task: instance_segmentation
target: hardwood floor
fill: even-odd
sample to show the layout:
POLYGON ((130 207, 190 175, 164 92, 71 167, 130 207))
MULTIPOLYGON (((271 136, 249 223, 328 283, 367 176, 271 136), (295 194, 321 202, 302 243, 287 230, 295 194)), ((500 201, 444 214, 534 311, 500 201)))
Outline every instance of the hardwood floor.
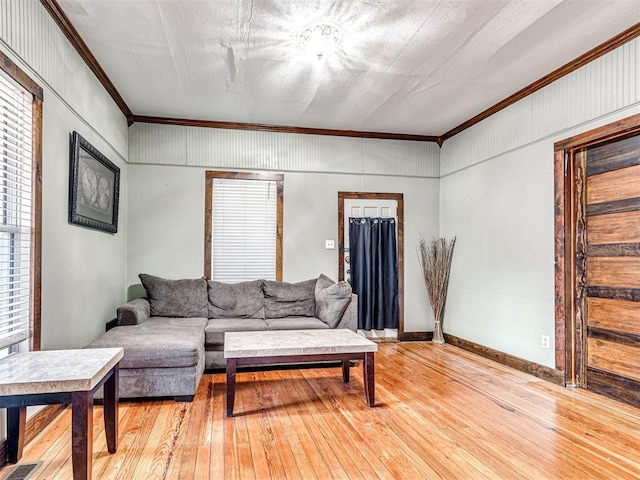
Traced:
MULTIPOLYGON (((463 479, 640 479, 640 410, 584 390, 566 389, 502 366, 449 345, 412 342, 380 344, 376 360, 376 408, 366 407, 361 364, 352 369, 351 383, 343 384, 340 368, 238 373, 235 418, 224 417, 225 376, 221 374, 205 374, 193 403, 176 403, 171 400, 121 403, 119 450, 114 456, 107 453, 102 420, 102 406, 95 409, 93 469, 95 479, 257 479, 463 479)), ((24 461, 44 461, 31 480, 62 480, 71 478, 70 447, 70 412, 68 408, 25 448, 24 461)), ((11 467, 0 470, 0 478, 6 478, 11 467)))

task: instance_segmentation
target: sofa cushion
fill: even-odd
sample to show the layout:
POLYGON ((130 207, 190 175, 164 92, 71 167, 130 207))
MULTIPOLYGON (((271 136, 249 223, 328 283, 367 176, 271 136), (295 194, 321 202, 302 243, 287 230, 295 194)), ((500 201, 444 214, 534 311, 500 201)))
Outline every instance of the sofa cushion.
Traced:
POLYGON ((344 281, 336 283, 325 275, 321 274, 317 281, 315 288, 315 316, 334 329, 340 321, 345 311, 351 300, 352 289, 348 282, 344 281))
POLYGON ((281 318, 267 319, 265 321, 269 330, 296 330, 319 329, 328 329, 329 327, 325 322, 313 317, 285 317, 281 318))
POLYGON ((144 324, 145 326, 144 331, 150 330, 157 331, 169 330, 174 332, 181 331, 179 332, 190 330, 203 331, 208 322, 208 318, 202 317, 192 317, 188 318, 174 317, 150 317, 148 321, 144 324))
MULTIPOLYGON (((200 360, 204 358, 204 330, 191 325, 186 328, 176 327, 171 328, 168 324, 159 325, 157 329, 150 328, 149 324, 154 322, 150 319, 141 325, 129 326, 117 326, 103 334, 100 338, 90 343, 86 348, 97 348, 120 347, 124 348, 124 356, 120 363, 120 369, 161 368, 170 368, 191 367, 197 365, 200 360)), ((182 325, 181 319, 173 319, 176 325, 182 325)), ((205 319, 200 319, 203 326, 205 319)))
POLYGON ((265 318, 269 319, 286 317, 291 316, 300 316, 313 317, 315 313, 315 305, 314 292, 316 279, 293 284, 284 282, 272 281, 265 281, 264 285, 265 307, 265 318))
POLYGON ((263 331, 267 329, 265 321, 261 319, 239 318, 225 318, 223 319, 209 319, 209 320, 205 329, 205 343, 207 346, 220 345, 224 344, 224 332, 251 331, 263 331))
POLYGON ((213 281, 208 281, 208 318, 264 318, 264 308, 263 279, 233 284, 224 283, 213 281))
POLYGON ((140 274, 139 277, 146 291, 150 306, 150 312, 151 316, 170 317, 208 317, 207 283, 204 278, 194 279, 169 280, 146 274, 140 274))

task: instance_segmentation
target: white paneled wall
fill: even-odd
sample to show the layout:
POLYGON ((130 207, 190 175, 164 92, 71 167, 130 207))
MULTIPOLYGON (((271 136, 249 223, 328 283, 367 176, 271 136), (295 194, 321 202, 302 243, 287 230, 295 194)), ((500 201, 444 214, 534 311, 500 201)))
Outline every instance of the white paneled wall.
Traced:
POLYGON ((635 39, 492 116, 446 141, 442 146, 440 172, 443 176, 548 137, 556 135, 580 125, 640 103, 640 39, 635 39))
POLYGON ((105 89, 86 64, 42 5, 39 0, 0 0, 0 47, 12 56, 22 69, 26 71, 43 87, 47 86, 71 110, 100 137, 123 159, 127 159, 128 139, 127 120, 105 89))
POLYGON ((93 340, 104 331, 106 322, 114 318, 116 309, 125 299, 124 281, 126 272, 127 236, 127 185, 128 125, 124 115, 52 19, 39 0, 0 0, 0 50, 43 88, 42 137, 42 349, 79 348, 93 340), (120 204, 118 233, 112 234, 68 224, 70 134, 75 130, 121 169, 120 204))
POLYGON ((136 123, 130 129, 129 163, 142 164, 177 165, 258 170, 364 174, 433 178, 439 177, 439 147, 435 143, 425 142, 373 139, 251 131, 136 123))
POLYGON ((553 338, 555 329, 554 302, 554 142, 579 134, 640 112, 640 40, 636 39, 566 76, 446 141, 441 149, 439 234, 446 237, 457 236, 444 323, 445 332, 484 346, 551 367, 555 365, 554 349, 541 346, 542 335, 553 338))

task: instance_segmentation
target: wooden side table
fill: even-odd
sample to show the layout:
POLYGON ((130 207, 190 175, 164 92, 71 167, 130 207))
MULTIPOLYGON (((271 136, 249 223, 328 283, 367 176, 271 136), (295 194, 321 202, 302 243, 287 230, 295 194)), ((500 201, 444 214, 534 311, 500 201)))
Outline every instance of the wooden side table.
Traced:
POLYGON ((7 408, 7 454, 9 463, 17 463, 22 456, 27 406, 66 403, 72 405, 72 460, 74 480, 90 480, 92 475, 93 417, 93 395, 104 384, 104 420, 108 451, 113 454, 117 451, 119 397, 118 393, 119 373, 119 363, 123 356, 123 348, 94 349, 24 352, 11 355, 0 360, 0 408, 7 408))

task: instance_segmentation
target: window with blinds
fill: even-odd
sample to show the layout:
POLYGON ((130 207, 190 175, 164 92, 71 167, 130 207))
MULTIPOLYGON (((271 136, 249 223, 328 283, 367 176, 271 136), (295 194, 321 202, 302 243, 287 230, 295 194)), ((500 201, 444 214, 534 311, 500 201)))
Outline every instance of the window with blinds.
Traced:
POLYGON ((211 279, 218 281, 232 283, 257 279, 276 280, 277 248, 277 182, 270 180, 252 180, 221 178, 214 178, 212 184, 212 250, 211 279))
POLYGON ((31 294, 30 289, 31 256, 32 142, 32 95, 17 85, 1 71, 0 73, 0 348, 4 348, 27 339, 29 335, 31 294))

